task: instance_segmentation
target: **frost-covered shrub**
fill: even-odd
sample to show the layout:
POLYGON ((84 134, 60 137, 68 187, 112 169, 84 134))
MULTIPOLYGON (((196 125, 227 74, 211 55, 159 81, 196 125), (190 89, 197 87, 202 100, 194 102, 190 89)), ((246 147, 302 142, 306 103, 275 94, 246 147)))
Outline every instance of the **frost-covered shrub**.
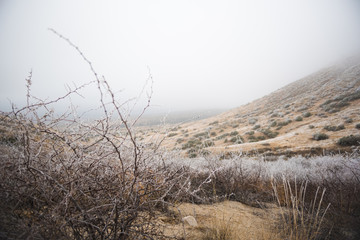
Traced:
POLYGON ((346 118, 345 121, 345 123, 352 123, 353 121, 353 119, 351 118, 346 118))
POLYGON ((244 142, 244 139, 240 136, 235 136, 230 139, 231 142, 236 144, 240 144, 244 142))
POLYGON ((267 138, 274 138, 280 133, 276 132, 273 132, 269 129, 261 129, 260 132, 264 134, 267 138))
POLYGON ((222 139, 228 136, 229 134, 230 133, 225 133, 221 135, 216 137, 215 139, 218 140, 222 139))
POLYGON ((312 114, 309 112, 305 112, 304 114, 303 112, 303 117, 305 117, 306 118, 311 116, 312 114))
POLYGON ((191 154, 190 152, 188 156, 190 157, 188 158, 196 158, 197 157, 197 153, 193 152, 191 154))
POLYGON ((308 158, 301 156, 294 156, 287 159, 281 156, 275 160, 267 161, 267 157, 244 157, 236 154, 227 159, 222 159, 221 161, 219 156, 210 155, 209 157, 189 161, 185 159, 174 158, 167 160, 176 165, 184 165, 189 167, 195 171, 205 172, 215 168, 219 171, 230 169, 241 169, 242 172, 250 177, 258 175, 262 180, 267 181, 273 178, 280 178, 284 177, 290 179, 296 177, 298 181, 308 180, 314 183, 320 183, 325 179, 329 181, 339 179, 344 182, 349 181, 357 181, 355 176, 360 176, 360 158, 358 154, 348 155, 341 155, 317 156, 308 158))
POLYGON ((270 127, 274 127, 278 124, 277 123, 276 121, 272 121, 270 124, 270 127))
POLYGON ((219 123, 219 121, 215 121, 213 122, 212 122, 208 125, 218 125, 219 123))
POLYGON ((341 124, 337 126, 332 126, 328 125, 324 127, 325 130, 330 131, 339 131, 345 129, 345 128, 344 124, 341 124))
POLYGON ((340 111, 341 109, 342 108, 347 106, 351 104, 349 102, 356 100, 360 98, 360 91, 355 91, 354 93, 346 94, 335 97, 334 99, 328 100, 319 106, 321 107, 327 112, 332 113, 340 111))
POLYGON ((346 136, 339 139, 337 143, 342 146, 351 146, 360 145, 360 135, 349 135, 351 136, 346 136))
POLYGON ((317 133, 313 135, 312 139, 317 140, 315 141, 325 140, 329 138, 329 136, 327 134, 323 133, 317 133))
POLYGON ((261 141, 266 139, 265 136, 257 136, 256 139, 257 141, 261 141))
POLYGON ((215 145, 213 141, 209 140, 205 140, 207 141, 204 141, 204 147, 208 147, 213 146, 215 145))
POLYGON ((256 130, 260 128, 261 126, 257 124, 257 126, 256 124, 253 128, 253 130, 256 130))
POLYGON ((230 133, 230 136, 236 136, 240 133, 238 131, 234 131, 230 133))
POLYGON ((198 139, 190 139, 187 143, 183 144, 182 147, 183 150, 188 148, 192 148, 202 145, 202 142, 198 139))
POLYGON ((303 121, 303 118, 301 116, 297 116, 295 119, 295 121, 303 121))
POLYGON ((288 119, 286 120, 278 123, 279 128, 280 127, 285 126, 292 122, 292 120, 288 119))
POLYGON ((200 139, 205 138, 209 138, 209 134, 206 130, 205 132, 198 133, 194 135, 195 138, 199 138, 200 139))
POLYGON ((259 119, 253 118, 252 118, 248 120, 249 124, 254 125, 258 120, 259 119))

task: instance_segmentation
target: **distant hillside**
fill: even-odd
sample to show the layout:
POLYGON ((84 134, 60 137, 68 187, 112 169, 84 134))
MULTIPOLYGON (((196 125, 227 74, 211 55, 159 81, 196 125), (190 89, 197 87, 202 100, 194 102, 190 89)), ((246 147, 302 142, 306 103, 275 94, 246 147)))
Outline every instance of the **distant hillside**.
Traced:
POLYGON ((351 151, 351 146, 338 145, 338 141, 343 137, 360 134, 360 58, 354 58, 340 64, 323 69, 309 76, 294 82, 268 95, 240 107, 216 116, 202 120, 181 124, 164 133, 168 136, 164 142, 164 146, 173 149, 179 149, 189 156, 194 157, 207 152, 231 152, 279 154, 318 154, 327 151, 351 151))

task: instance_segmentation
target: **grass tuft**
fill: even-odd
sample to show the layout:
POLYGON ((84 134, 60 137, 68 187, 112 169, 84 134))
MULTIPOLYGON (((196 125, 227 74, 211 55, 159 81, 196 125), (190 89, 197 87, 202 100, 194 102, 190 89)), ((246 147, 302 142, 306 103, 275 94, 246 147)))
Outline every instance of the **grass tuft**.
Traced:
POLYGON ((231 219, 225 220, 224 218, 220 220, 218 220, 214 219, 211 224, 209 228, 207 228, 203 229, 203 234, 200 238, 200 240, 233 240, 238 239, 234 234, 235 232, 231 223, 231 219))
POLYGON ((282 228, 282 234, 284 239, 305 240, 313 240, 318 239, 330 234, 325 232, 322 228, 324 217, 331 204, 329 204, 324 208, 322 205, 325 192, 325 189, 322 190, 318 187, 313 198, 310 202, 306 200, 308 196, 306 196, 308 182, 306 181, 301 183, 299 189, 295 179, 293 186, 290 181, 283 177, 281 183, 279 184, 274 180, 272 181, 273 191, 279 207, 280 213, 280 221, 282 228))

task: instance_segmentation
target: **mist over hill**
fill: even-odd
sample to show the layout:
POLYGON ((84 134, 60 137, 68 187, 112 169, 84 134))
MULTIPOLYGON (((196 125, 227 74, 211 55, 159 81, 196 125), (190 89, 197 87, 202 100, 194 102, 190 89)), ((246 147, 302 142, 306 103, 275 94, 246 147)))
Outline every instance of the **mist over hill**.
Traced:
POLYGON ((153 111, 152 112, 150 108, 149 111, 146 111, 137 122, 136 126, 150 126, 164 124, 177 124, 195 121, 208 118, 217 115, 228 110, 225 109, 212 109, 206 110, 172 111, 153 111))
POLYGON ((171 133, 164 143, 167 147, 181 150, 190 156, 198 156, 197 152, 252 152, 256 153, 261 152, 272 154, 284 154, 288 153, 297 154, 320 154, 326 151, 351 151, 351 145, 357 145, 356 139, 359 134, 360 112, 360 56, 355 56, 337 64, 320 70, 304 78, 300 79, 277 90, 272 93, 247 104, 215 116, 178 125, 176 130, 171 133), (338 142, 345 137, 353 138, 354 144, 342 145, 338 142))

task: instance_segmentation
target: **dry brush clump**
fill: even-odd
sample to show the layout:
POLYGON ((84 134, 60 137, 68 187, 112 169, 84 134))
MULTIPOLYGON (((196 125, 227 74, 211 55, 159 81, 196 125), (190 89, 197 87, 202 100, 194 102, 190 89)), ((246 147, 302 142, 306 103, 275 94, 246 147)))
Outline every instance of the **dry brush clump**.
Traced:
MULTIPOLYGON (((185 194, 188 178, 186 169, 181 167, 170 167, 165 164, 163 154, 159 149, 160 139, 149 144, 138 141, 134 125, 141 115, 133 121, 129 120, 129 110, 124 109, 124 104, 118 101, 119 97, 111 89, 107 81, 96 73, 91 63, 78 48, 70 40, 51 30, 75 49, 89 66, 95 80, 79 87, 69 88, 66 94, 53 100, 41 100, 31 95, 32 73, 27 80, 27 105, 21 108, 14 106, 12 112, 2 113, 2 124, 6 125, 7 138, 1 139, 0 150, 0 215, 0 238, 21 239, 157 239, 167 238, 163 234, 163 225, 155 219, 161 211, 166 211, 167 207, 181 194, 185 194), (60 113, 53 110, 54 105, 68 101, 74 95, 81 94, 82 88, 93 87, 97 90, 101 114, 93 121, 84 121, 74 109, 60 113)), ((151 95, 151 86, 148 101, 143 111, 149 106, 151 95)), ((152 81, 150 74, 148 81, 152 81)))
POLYGON ((289 158, 279 157, 275 159, 268 157, 247 157, 240 154, 234 154, 223 160, 220 156, 208 155, 202 158, 192 159, 170 159, 173 163, 186 167, 190 173, 189 178, 189 192, 193 193, 192 197, 184 198, 180 200, 198 203, 211 203, 224 200, 238 201, 254 207, 262 207, 264 202, 272 203, 279 202, 278 206, 284 213, 274 220, 282 227, 277 230, 285 239, 284 234, 290 239, 305 239, 309 236, 314 239, 343 239, 349 234, 354 237, 347 239, 355 239, 360 236, 358 230, 360 211, 360 159, 358 150, 348 155, 328 155, 306 158, 308 157, 296 156, 289 158), (301 222, 286 221, 294 217, 301 222), (286 231, 281 230, 285 228, 284 224, 287 224, 286 231), (276 189, 273 187, 276 180, 276 189), (201 188, 197 188, 201 182, 201 188), (314 226, 315 217, 317 222, 314 226))

